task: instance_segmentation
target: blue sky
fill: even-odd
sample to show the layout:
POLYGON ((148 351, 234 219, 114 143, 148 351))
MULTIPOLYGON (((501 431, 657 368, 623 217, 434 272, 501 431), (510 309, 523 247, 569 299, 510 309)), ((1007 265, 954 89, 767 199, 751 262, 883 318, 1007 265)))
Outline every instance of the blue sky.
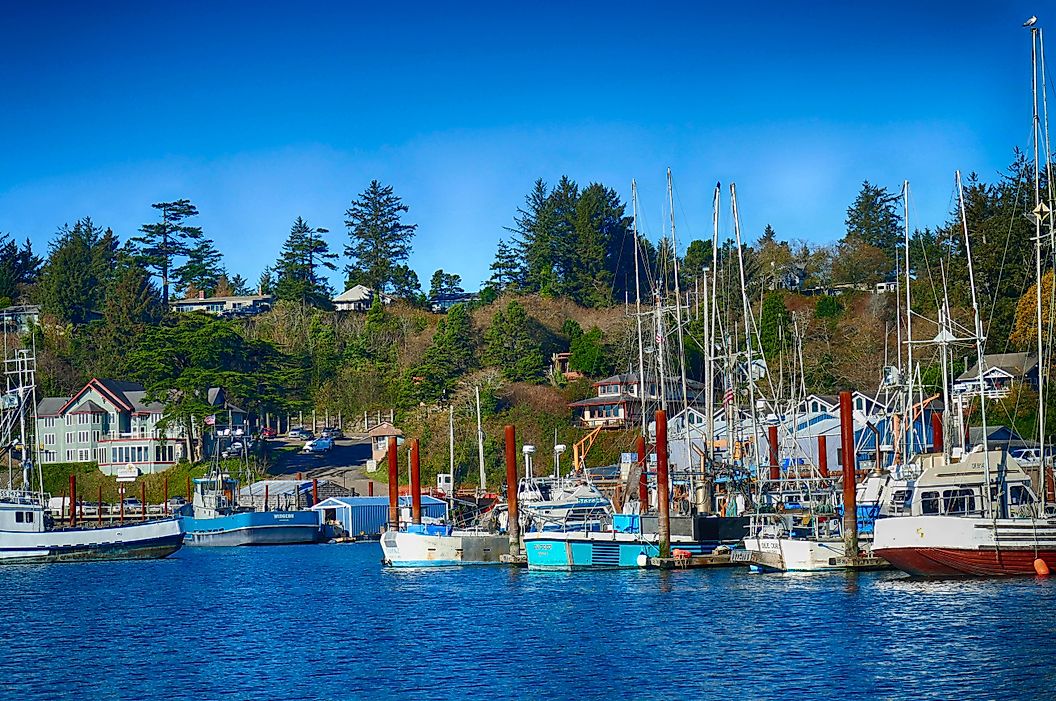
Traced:
POLYGON ((638 181, 644 231, 656 239, 666 219, 665 168, 673 169, 680 248, 693 237, 710 238, 712 187, 736 181, 744 235, 754 241, 769 222, 781 237, 831 243, 842 235, 845 210, 865 178, 896 190, 904 178, 912 181, 911 223, 931 226, 944 220, 952 202, 954 168, 993 178, 1030 139, 1030 40, 1020 23, 1043 7, 1024 2, 892 3, 591 3, 317 3, 279 6, 266 3, 30 3, 5 0, 0 35, 0 230, 44 247, 59 226, 87 215, 126 238, 153 217, 152 202, 189 197, 202 212, 198 222, 223 250, 228 268, 253 280, 272 262, 297 215, 331 230, 330 245, 339 252, 345 240, 344 209, 373 177, 394 186, 419 228, 411 261, 424 285, 437 267, 462 275, 468 288, 487 277, 496 244, 536 178, 602 182, 629 197, 632 177, 638 181))

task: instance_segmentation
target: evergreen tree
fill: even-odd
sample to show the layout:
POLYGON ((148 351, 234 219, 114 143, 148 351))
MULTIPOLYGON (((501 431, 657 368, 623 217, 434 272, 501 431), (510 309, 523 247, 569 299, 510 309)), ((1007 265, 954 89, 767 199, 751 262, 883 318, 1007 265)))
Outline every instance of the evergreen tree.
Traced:
POLYGON ((202 229, 185 223, 190 218, 198 214, 196 207, 187 199, 181 199, 173 202, 154 203, 151 207, 161 212, 161 221, 140 226, 141 236, 135 237, 131 240, 138 248, 138 253, 144 265, 161 279, 163 304, 167 307, 170 299, 169 289, 172 275, 176 267, 177 259, 188 255, 191 246, 203 236, 202 229))
POLYGON ((254 294, 255 290, 249 286, 249 282, 242 276, 237 274, 230 278, 229 283, 232 290, 232 294, 236 296, 244 296, 254 294))
POLYGON ((547 184, 541 179, 537 179, 530 193, 526 195, 524 208, 518 208, 514 221, 514 226, 508 229, 514 236, 514 247, 522 262, 524 288, 530 292, 540 292, 552 290, 555 284, 554 255, 554 247, 549 226, 550 216, 549 190, 547 184))
POLYGON ((463 293, 464 290, 461 285, 461 277, 456 274, 445 273, 442 269, 437 269, 431 277, 429 296, 432 299, 463 293))
POLYGON ((186 252, 186 260, 173 271, 174 279, 178 289, 184 290, 187 296, 191 296, 191 290, 205 292, 207 296, 213 296, 219 278, 226 275, 222 261, 222 255, 216 248, 213 241, 203 236, 187 247, 186 252))
POLYGON ((299 216, 292 226, 275 267, 276 273, 275 293, 278 299, 296 301, 302 304, 323 308, 330 308, 333 290, 321 273, 320 268, 335 270, 337 266, 332 262, 338 256, 330 251, 323 235, 329 232, 323 228, 313 228, 299 216))
POLYGON ((572 340, 570 347, 569 368, 580 372, 589 377, 607 376, 612 370, 613 365, 604 341, 604 336, 600 329, 595 326, 585 333, 581 332, 577 337, 572 340))
POLYGON ((118 254, 116 238, 111 230, 104 230, 87 217, 77 221, 73 227, 63 226, 49 246, 48 260, 43 267, 35 295, 45 313, 63 323, 84 324, 89 322, 102 307, 106 286, 112 276, 118 254))
POLYGON ((764 298, 760 319, 760 343, 766 358, 774 359, 782 352, 790 339, 791 325, 791 318, 783 300, 783 295, 778 292, 769 292, 764 298))
POLYGON ((848 209, 845 221, 847 236, 856 238, 860 241, 889 253, 893 259, 894 253, 902 238, 901 216, 897 207, 898 196, 891 193, 885 188, 875 186, 865 180, 854 202, 848 209))
POLYGON ((510 381, 537 381, 542 377, 544 370, 543 354, 539 343, 533 339, 530 326, 530 319, 524 307, 515 300, 509 303, 505 309, 497 312, 493 318, 491 325, 485 334, 485 351, 483 359, 485 364, 498 367, 505 378, 510 381))
POLYGON ((272 295, 275 291, 275 278, 274 271, 270 266, 264 267, 264 269, 258 279, 258 289, 261 295, 272 295))
POLYGON ((147 328, 160 322, 164 315, 164 310, 158 290, 151 281, 150 274, 134 261, 123 261, 118 267, 106 289, 102 310, 102 320, 98 322, 93 334, 98 358, 95 370, 98 375, 123 376, 128 372, 127 359, 130 353, 138 347, 147 328))
POLYGON ((5 308, 21 297, 25 287, 36 280, 42 262, 33 252, 31 242, 27 239, 21 247, 7 234, 0 236, 0 302, 5 308))
POLYGON ((398 264, 393 269, 392 292, 394 297, 405 300, 419 306, 424 305, 424 296, 422 293, 419 279, 415 271, 411 269, 405 264, 398 264))
POLYGON ((363 284, 377 291, 386 292, 394 288, 399 265, 408 259, 417 225, 401 223, 401 215, 408 212, 409 208, 393 192, 392 186, 383 186, 376 180, 372 180, 367 189, 354 201, 346 212, 349 241, 344 253, 352 262, 345 268, 349 287, 355 284, 363 284))
POLYGON ((495 258, 490 267, 492 274, 488 281, 488 285, 499 291, 524 287, 525 271, 522 257, 515 247, 500 239, 495 258))
POLYGON ((401 391, 401 402, 406 406, 441 400, 451 395, 458 379, 475 367, 473 331, 469 314, 465 305, 456 303, 439 322, 431 344, 425 353, 421 362, 406 373, 401 391))

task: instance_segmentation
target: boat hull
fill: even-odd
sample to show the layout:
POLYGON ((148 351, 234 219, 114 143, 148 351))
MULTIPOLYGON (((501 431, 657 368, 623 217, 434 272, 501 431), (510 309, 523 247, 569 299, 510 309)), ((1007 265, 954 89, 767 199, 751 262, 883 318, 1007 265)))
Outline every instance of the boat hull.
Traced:
POLYGON ((952 516, 913 516, 882 519, 877 522, 873 552, 901 570, 918 577, 1012 576, 1036 574, 1035 560, 1041 558, 1052 569, 1056 569, 1056 519, 992 519, 952 516))
POLYGON ((449 535, 429 534, 400 531, 386 531, 380 541, 384 564, 395 567, 438 567, 468 565, 486 565, 501 564, 501 556, 509 552, 509 536, 489 533, 454 533, 449 535))
POLYGON ((838 558, 844 558, 845 548, 843 541, 814 540, 802 539, 749 537, 744 540, 745 550, 764 554, 764 558, 760 558, 755 564, 759 569, 776 571, 797 572, 808 572, 838 570, 846 569, 846 565, 838 564, 838 558))
POLYGON ((318 542, 321 532, 318 513, 311 511, 272 511, 268 512, 245 512, 205 519, 183 516, 181 520, 185 531, 185 541, 187 545, 224 547, 260 545, 307 544, 318 542))
MULTIPOLYGON (((543 532, 526 534, 523 539, 529 570, 555 571, 603 570, 639 568, 643 566, 640 556, 659 557, 659 545, 655 542, 648 542, 633 534, 617 532, 543 532)), ((683 547, 678 543, 674 547, 683 547)))
POLYGON ((100 560, 133 560, 165 558, 180 549, 184 543, 184 537, 177 518, 98 528, 72 528, 38 533, 0 532, 0 563, 7 564, 73 562, 100 560))

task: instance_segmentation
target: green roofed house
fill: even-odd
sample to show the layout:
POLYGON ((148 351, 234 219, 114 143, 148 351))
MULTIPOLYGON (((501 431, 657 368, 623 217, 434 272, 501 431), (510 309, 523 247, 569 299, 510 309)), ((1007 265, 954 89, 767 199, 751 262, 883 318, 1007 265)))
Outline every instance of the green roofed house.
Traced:
MULTIPOLYGON (((108 475, 116 474, 119 468, 134 467, 141 473, 156 473, 167 469, 186 456, 186 440, 178 426, 159 427, 165 407, 160 403, 147 400, 145 387, 138 383, 109 379, 93 379, 72 397, 50 397, 40 400, 37 407, 36 430, 37 461, 43 464, 67 462, 97 462, 101 471, 108 475)), ((217 421, 227 419, 230 411, 238 412, 238 424, 245 414, 227 403, 222 391, 214 389, 209 391, 209 400, 218 408, 217 421)))

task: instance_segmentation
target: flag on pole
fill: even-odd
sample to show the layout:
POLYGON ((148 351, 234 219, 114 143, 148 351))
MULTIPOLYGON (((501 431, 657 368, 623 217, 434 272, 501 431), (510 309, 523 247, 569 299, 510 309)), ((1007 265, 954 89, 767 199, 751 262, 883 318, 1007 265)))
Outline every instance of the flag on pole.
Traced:
POLYGON ((204 421, 205 425, 215 425, 216 421, 216 417, 215 415, 206 416, 204 421))
POLYGON ((727 389, 724 395, 723 402, 723 406, 729 405, 733 402, 734 398, 734 391, 732 387, 727 389))

